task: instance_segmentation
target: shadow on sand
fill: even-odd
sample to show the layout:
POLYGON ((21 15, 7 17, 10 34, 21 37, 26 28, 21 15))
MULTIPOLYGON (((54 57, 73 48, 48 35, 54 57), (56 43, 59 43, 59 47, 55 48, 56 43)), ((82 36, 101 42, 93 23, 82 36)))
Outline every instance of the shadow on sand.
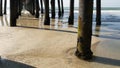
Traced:
POLYGON ((105 57, 94 56, 94 59, 91 61, 94 62, 104 64, 116 66, 120 66, 120 60, 116 59, 109 58, 105 57))
POLYGON ((23 26, 18 26, 16 27, 26 28, 39 29, 44 30, 57 31, 61 32, 74 33, 78 33, 75 31, 63 30, 56 29, 44 28, 33 27, 23 26))
MULTIPOLYGON (((119 68, 120 64, 120 60, 118 59, 114 59, 107 57, 95 56, 94 54, 93 59, 89 60, 86 60, 91 63, 93 63, 91 62, 95 63, 109 65, 114 66, 118 66, 119 68)), ((69 49, 65 52, 69 55, 66 56, 75 56, 76 47, 74 47, 69 49)), ((77 57, 78 59, 76 60, 80 60, 82 59, 77 57)), ((73 60, 74 60, 74 59, 73 58, 73 60)))
POLYGON ((19 62, 13 61, 6 59, 1 59, 0 62, 0 68, 37 68, 35 67, 21 63, 19 62))

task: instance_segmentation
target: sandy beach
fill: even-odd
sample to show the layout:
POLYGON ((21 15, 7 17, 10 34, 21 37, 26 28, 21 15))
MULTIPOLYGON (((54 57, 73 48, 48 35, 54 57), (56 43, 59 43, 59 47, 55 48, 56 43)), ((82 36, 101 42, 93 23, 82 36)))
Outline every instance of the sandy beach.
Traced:
MULTIPOLYGON (((3 23, 0 27, 0 56, 1 54, 0 68, 120 68, 120 45, 120 39, 115 39, 108 37, 107 37, 102 36, 103 34, 107 36, 112 33, 110 32, 105 33, 104 30, 109 30, 110 29, 105 28, 102 30, 101 31, 102 33, 100 37, 96 37, 94 31, 92 38, 92 50, 94 54, 94 56, 93 60, 89 61, 85 61, 78 58, 74 55, 75 49, 76 51, 77 37, 77 28, 71 27, 73 26, 68 26, 68 23, 63 22, 61 19, 51 20, 51 22, 52 22, 50 26, 44 26, 43 24, 43 20, 42 18, 38 19, 32 17, 32 16, 27 15, 20 17, 17 21, 17 27, 10 27, 6 25, 2 25, 6 23, 3 23)), ((1 20, 1 24, 3 18, 1 17, 0 16, 1 20)), ((4 22, 5 20, 5 19, 3 20, 4 22)), ((9 25, 9 20, 8 23, 9 25)))

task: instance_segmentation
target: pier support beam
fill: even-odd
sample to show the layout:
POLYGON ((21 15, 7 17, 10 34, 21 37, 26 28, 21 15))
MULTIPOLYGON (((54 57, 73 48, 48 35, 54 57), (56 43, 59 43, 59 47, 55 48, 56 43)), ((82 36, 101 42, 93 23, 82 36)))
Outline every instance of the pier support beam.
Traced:
POLYGON ((16 7, 16 11, 15 9, 16 13, 16 17, 18 20, 19 16, 19 0, 16 0, 16 5, 15 3, 16 7))
POLYGON ((2 13, 2 0, 0 0, 0 16, 4 15, 2 13))
POLYGON ((49 0, 44 0, 45 6, 45 14, 44 25, 50 25, 50 21, 49 12, 49 0))
POLYGON ((101 24, 101 0, 96 0, 96 26, 100 26, 101 24))
POLYGON ((78 28, 78 36, 77 47, 76 56, 85 60, 93 59, 92 58, 92 56, 93 54, 91 50, 91 42, 92 28, 92 23, 93 9, 93 0, 80 0, 79 7, 79 20, 78 25, 79 23, 78 28))
POLYGON ((55 0, 51 0, 51 16, 54 20, 55 16, 55 0))
POLYGON ((43 0, 40 0, 41 8, 41 14, 43 14, 44 13, 43 8, 43 0))
POLYGON ((26 9, 33 15, 35 15, 35 0, 27 0, 29 1, 25 0, 24 2, 25 8, 26 9))
POLYGON ((18 1, 17 3, 18 0, 10 0, 10 26, 16 26, 17 13, 16 9, 17 10, 18 1))
POLYGON ((61 4, 62 12, 62 18, 64 15, 64 9, 63 0, 61 0, 61 4))
POLYGON ((68 21, 69 25, 73 25, 74 23, 74 0, 70 0, 70 10, 69 17, 68 21))
POLYGON ((17 0, 19 1, 18 6, 19 6, 18 9, 18 14, 21 15, 21 12, 23 7, 22 0, 17 0))
POLYGON ((40 9, 39 4, 39 0, 35 0, 35 11, 36 9, 35 16, 37 18, 39 18, 39 11, 40 9))
POLYGON ((35 4, 34 0, 32 0, 32 13, 30 14, 35 15, 35 4))
POLYGON ((61 10, 60 0, 58 0, 58 17, 60 18, 62 14, 60 13, 62 13, 61 10))
POLYGON ((6 5, 7 1, 8 0, 4 0, 4 14, 6 14, 6 9, 7 3, 6 5))

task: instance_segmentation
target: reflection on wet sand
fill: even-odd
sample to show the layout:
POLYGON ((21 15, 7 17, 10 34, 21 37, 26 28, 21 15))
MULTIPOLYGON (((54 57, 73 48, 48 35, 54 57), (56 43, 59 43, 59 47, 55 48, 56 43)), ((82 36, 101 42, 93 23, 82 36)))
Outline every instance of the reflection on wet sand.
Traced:
MULTIPOLYGON (((94 34, 93 32, 93 36, 96 36, 97 37, 111 39, 120 40, 120 36, 118 35, 120 35, 118 31, 111 29, 107 29, 107 27, 103 27, 101 24, 100 26, 96 26, 95 29, 94 34), (112 33, 112 31, 113 31, 113 32, 112 33)), ((116 26, 112 25, 110 26, 114 26, 114 27, 116 26)))
POLYGON ((95 31, 95 36, 99 37, 100 33, 101 26, 96 26, 95 31))
POLYGON ((21 18, 17 20, 17 26, 23 26, 26 27, 24 26, 28 27, 32 27, 43 28, 56 29, 64 28, 68 28, 68 23, 64 23, 62 19, 52 19, 50 20, 51 22, 49 26, 45 25, 44 24, 44 15, 41 15, 39 19, 36 18, 36 19, 33 17, 28 18, 30 17, 25 17, 24 19, 24 16, 20 17, 21 18))
POLYGON ((0 17, 0 26, 9 26, 9 21, 8 18, 10 18, 6 16, 8 15, 4 15, 0 17))
POLYGON ((3 18, 4 17, 0 17, 0 23, 1 25, 0 26, 3 26, 4 25, 3 18))

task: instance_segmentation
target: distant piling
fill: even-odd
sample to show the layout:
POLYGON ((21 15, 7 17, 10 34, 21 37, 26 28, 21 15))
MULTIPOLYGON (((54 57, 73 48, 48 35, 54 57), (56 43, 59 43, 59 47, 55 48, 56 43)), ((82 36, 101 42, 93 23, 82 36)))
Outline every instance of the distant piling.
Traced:
POLYGON ((49 0, 44 0, 45 8, 45 14, 44 25, 50 25, 50 21, 49 12, 49 0))
POLYGON ((45 13, 44 12, 43 7, 43 0, 40 0, 41 10, 41 14, 45 13))
POLYGON ((55 0, 51 0, 51 18, 53 18, 54 19, 56 14, 55 11, 55 0))
POLYGON ((36 1, 32 0, 32 15, 35 15, 35 2, 36 1))
POLYGON ((39 0, 35 0, 35 9, 36 13, 35 11, 35 17, 38 18, 39 18, 39 11, 40 9, 39 4, 39 0))
POLYGON ((60 13, 62 13, 61 10, 60 0, 58 0, 58 17, 60 18, 62 14, 60 13))
POLYGON ((73 25, 74 23, 74 0, 70 0, 70 10, 69 17, 68 21, 69 25, 73 25))
POLYGON ((64 15, 64 9, 63 0, 61 0, 61 4, 62 12, 62 18, 64 15))
POLYGON ((16 13, 17 8, 16 4, 17 6, 17 0, 10 0, 10 26, 16 26, 16 21, 17 17, 16 19, 17 15, 17 11, 16 13))
POLYGON ((101 24, 101 0, 96 0, 96 26, 100 26, 101 24))
POLYGON ((6 5, 7 1, 8 0, 4 0, 4 14, 6 14, 6 9, 7 3, 6 5))
POLYGON ((2 10, 2 0, 0 0, 0 16, 2 16, 3 15, 2 10))
POLYGON ((21 15, 21 12, 23 7, 22 0, 17 0, 19 1, 18 6, 18 14, 21 15))

